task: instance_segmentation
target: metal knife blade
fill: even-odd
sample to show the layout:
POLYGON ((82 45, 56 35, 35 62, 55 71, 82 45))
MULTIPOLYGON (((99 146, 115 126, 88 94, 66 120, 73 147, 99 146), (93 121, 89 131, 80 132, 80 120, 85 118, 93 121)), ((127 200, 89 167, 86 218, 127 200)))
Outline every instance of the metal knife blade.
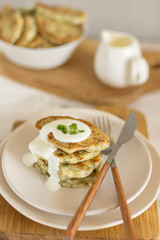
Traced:
POLYGON ((131 111, 121 131, 117 141, 110 149, 111 150, 103 150, 101 153, 105 155, 108 155, 108 157, 105 163, 111 165, 114 159, 114 158, 118 151, 121 146, 132 138, 137 127, 137 119, 135 113, 132 111, 131 111))

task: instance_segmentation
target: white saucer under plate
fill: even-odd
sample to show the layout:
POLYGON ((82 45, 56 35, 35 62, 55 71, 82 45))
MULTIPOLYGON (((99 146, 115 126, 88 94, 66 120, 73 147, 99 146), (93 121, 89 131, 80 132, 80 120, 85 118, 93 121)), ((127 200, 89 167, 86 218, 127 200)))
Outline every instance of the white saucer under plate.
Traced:
MULTIPOLYGON (((28 144, 38 133, 34 126, 35 121, 39 119, 41 115, 24 124, 12 133, 4 149, 2 157, 2 167, 5 178, 11 188, 18 196, 31 205, 42 210, 47 212, 65 215, 73 215, 83 199, 88 190, 86 189, 77 189, 61 187, 57 192, 51 192, 44 186, 45 178, 33 167, 29 168, 24 165, 22 161, 23 156, 28 150, 28 144)), ((121 147, 121 148, 116 156, 117 163, 123 184, 126 196, 128 202, 133 201, 145 188, 150 178, 152 169, 152 161, 148 150, 143 142, 139 137, 137 132, 131 140, 121 147)), ((93 215, 108 211, 114 210, 118 205, 118 203, 112 176, 110 169, 86 214, 87 215, 93 215)), ((85 109, 61 109, 54 112, 45 114, 45 116, 54 115, 68 115, 91 120, 95 117, 100 116, 104 116, 110 120, 115 138, 116 139, 124 123, 121 119, 111 114, 97 110, 85 109)), ((107 159, 105 155, 103 159, 107 159)))
MULTIPOLYGON (((14 207, 18 211, 25 216, 35 221, 44 225, 56 228, 62 229, 66 229, 71 219, 71 216, 64 216, 56 214, 46 212, 33 207, 29 204, 28 204, 16 195, 11 189, 7 183, 3 175, 2 167, 0 163, 0 191, 2 195, 10 205, 14 207)), ((146 187, 140 195, 135 199, 129 203, 129 208, 131 212, 132 218, 136 217, 142 213, 150 207, 156 199, 159 193, 160 189, 160 176, 159 172, 160 166, 160 158, 157 152, 147 139, 146 140, 143 136, 139 134, 140 138, 144 141, 150 153, 152 161, 152 173, 149 181, 146 187)), ((117 208, 112 211, 106 211, 100 214, 90 216, 86 216, 80 225, 79 230, 83 231, 92 230, 96 230, 114 226, 122 223, 123 221, 121 217, 120 209, 117 208)), ((2 154, 3 150, 9 138, 9 137, 0 145, 0 161, 2 154)))

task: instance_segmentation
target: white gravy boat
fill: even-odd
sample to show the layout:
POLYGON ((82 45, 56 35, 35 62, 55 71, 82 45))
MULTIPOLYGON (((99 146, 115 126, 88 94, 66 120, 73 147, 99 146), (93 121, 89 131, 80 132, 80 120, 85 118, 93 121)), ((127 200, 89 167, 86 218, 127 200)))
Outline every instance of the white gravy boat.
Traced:
POLYGON ((140 45, 138 39, 131 35, 126 33, 104 30, 101 34, 101 39, 97 50, 95 55, 94 62, 94 67, 95 73, 99 79, 101 81, 105 84, 114 87, 122 88, 125 87, 139 85, 143 84, 147 81, 149 74, 149 69, 147 61, 142 57, 140 45))

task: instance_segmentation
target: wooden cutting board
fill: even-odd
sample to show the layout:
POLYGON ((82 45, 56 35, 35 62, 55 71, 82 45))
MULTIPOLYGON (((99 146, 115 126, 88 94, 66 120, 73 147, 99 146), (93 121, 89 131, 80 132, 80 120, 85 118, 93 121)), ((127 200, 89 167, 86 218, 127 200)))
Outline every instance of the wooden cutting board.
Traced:
POLYGON ((150 92, 160 88, 160 53, 150 52, 144 52, 144 56, 147 60, 150 66, 150 76, 148 81, 144 85, 136 87, 131 87, 120 89, 108 87, 100 82, 95 75, 93 67, 93 61, 96 50, 98 45, 97 41, 87 39, 79 46, 69 61, 64 65, 56 69, 52 69, 43 71, 38 71, 26 69, 15 65, 8 61, 4 56, 0 55, 0 74, 1 74, 13 80, 57 95, 69 98, 69 99, 78 100, 88 103, 97 104, 110 104, 125 105, 129 103, 146 92, 150 92))
MULTIPOLYGON (((63 235, 63 230, 60 230, 42 225, 35 222, 29 219, 18 212, 6 202, 2 196, 0 196, 0 239, 6 240, 10 239, 11 240, 49 240, 51 239, 60 240, 63 235)), ((151 207, 142 214, 133 220, 135 225, 139 240, 140 239, 146 240, 153 239, 158 240, 159 230, 158 216, 157 209, 157 205, 156 200, 151 207)), ((93 231, 79 231, 76 235, 75 240, 119 240, 125 239, 125 235, 123 225, 120 225, 109 228, 93 231)), ((98 109, 110 112, 115 114, 121 118, 126 119, 130 110, 122 107, 101 106, 98 109)), ((138 119, 138 130, 146 137, 148 137, 146 123, 144 116, 139 112, 135 111, 138 119)), ((17 122, 14 127, 14 128, 18 126, 20 122, 17 122)))

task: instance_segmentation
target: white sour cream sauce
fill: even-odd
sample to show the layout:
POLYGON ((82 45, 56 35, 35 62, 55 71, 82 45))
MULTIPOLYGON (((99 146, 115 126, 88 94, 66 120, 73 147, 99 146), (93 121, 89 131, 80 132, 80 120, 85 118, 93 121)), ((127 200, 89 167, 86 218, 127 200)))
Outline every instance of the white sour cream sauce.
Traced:
POLYGON ((29 143, 29 146, 28 146, 30 150, 32 155, 35 156, 35 154, 47 160, 48 162, 48 172, 50 175, 50 177, 46 180, 45 185, 49 190, 53 191, 57 191, 60 187, 59 182, 59 178, 57 173, 59 165, 59 158, 55 156, 54 157, 54 153, 57 149, 54 145, 49 142, 40 135, 39 135, 29 143))
POLYGON ((33 153, 28 153, 24 154, 24 155, 22 160, 25 165, 29 167, 33 166, 34 163, 37 162, 37 156, 32 154, 33 153))
POLYGON ((54 153, 57 149, 54 145, 47 140, 48 135, 51 131, 52 132, 54 136, 58 141, 65 142, 80 142, 88 138, 91 132, 90 128, 85 124, 81 122, 76 120, 66 119, 60 119, 62 120, 57 120, 44 125, 40 131, 40 135, 39 135, 34 139, 30 142, 28 146, 31 153, 26 153, 23 157, 23 162, 26 166, 31 167, 38 160, 37 156, 39 156, 47 160, 48 162, 48 172, 50 176, 45 182, 45 184, 46 188, 54 192, 60 189, 59 178, 57 172, 59 168, 59 158, 55 156, 54 157, 54 153), (62 133, 61 131, 57 129, 58 124, 63 124, 69 127, 71 123, 76 123, 79 130, 84 130, 84 132, 80 132, 72 135, 68 133, 66 134, 62 133))
POLYGON ((60 120, 56 120, 45 125, 44 125, 40 131, 40 135, 47 139, 48 134, 51 132, 52 132, 54 136, 58 141, 63 142, 72 142, 70 143, 80 142, 88 138, 91 132, 90 128, 85 124, 82 122, 77 120, 67 119, 62 119, 60 120), (60 124, 62 124, 68 127, 69 127, 70 123, 71 124, 76 122, 78 130, 83 130, 85 131, 80 133, 74 134, 72 134, 72 135, 68 133, 65 134, 61 131, 57 129, 57 126, 60 124))

